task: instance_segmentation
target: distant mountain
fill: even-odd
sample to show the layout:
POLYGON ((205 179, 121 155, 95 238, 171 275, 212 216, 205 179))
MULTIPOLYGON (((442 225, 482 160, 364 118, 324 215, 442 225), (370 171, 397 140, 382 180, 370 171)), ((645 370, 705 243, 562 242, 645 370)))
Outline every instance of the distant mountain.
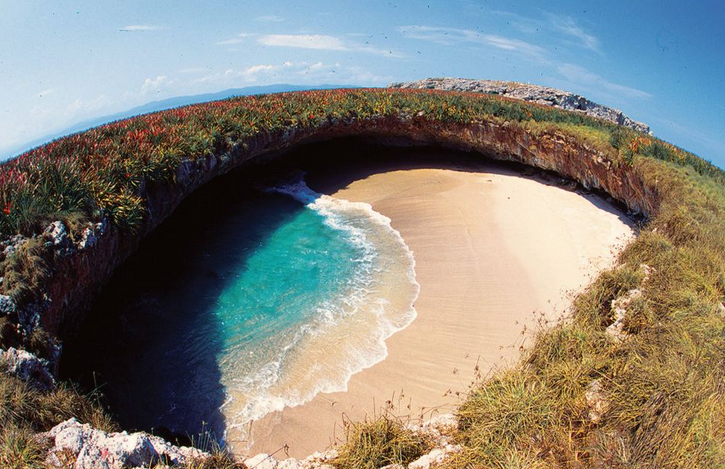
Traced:
POLYGON ((212 93, 174 97, 157 101, 153 101, 133 108, 126 111, 87 120, 75 124, 59 132, 47 135, 4 151, 0 151, 0 159, 1 161, 58 138, 82 131, 107 123, 143 114, 194 104, 224 99, 236 96, 243 96, 318 89, 353 88, 358 86, 346 85, 334 85, 326 84, 311 86, 280 84, 256 86, 229 89, 212 93))

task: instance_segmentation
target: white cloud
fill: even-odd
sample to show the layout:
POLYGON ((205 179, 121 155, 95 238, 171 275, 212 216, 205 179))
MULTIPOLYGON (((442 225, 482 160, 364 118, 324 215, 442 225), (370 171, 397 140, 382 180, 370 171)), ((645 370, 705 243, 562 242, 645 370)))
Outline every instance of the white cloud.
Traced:
MULTIPOLYGON (((527 17, 511 12, 499 10, 486 10, 484 15, 499 17, 500 21, 526 35, 531 36, 539 36, 539 32, 546 31, 555 33, 552 37, 556 36, 560 43, 563 38, 566 43, 576 45, 598 53, 602 55, 599 39, 587 31, 571 17, 558 15, 544 11, 536 17, 527 17)), ((479 5, 475 5, 475 8, 471 9, 472 14, 479 16, 483 14, 479 5)))
POLYGON ((583 30, 571 17, 562 17, 548 14, 550 23, 553 29, 573 38, 577 40, 577 43, 591 50, 601 54, 599 39, 583 30))
POLYGON ((258 38, 258 42, 263 45, 270 46, 323 50, 361 52, 391 57, 401 57, 404 55, 392 50, 375 48, 366 43, 362 44, 354 42, 344 41, 337 37, 327 35, 307 34, 290 34, 286 35, 265 35, 258 38))
POLYGON ((264 15, 266 16, 262 16, 255 18, 256 21, 265 22, 281 22, 285 21, 285 18, 275 15, 264 15))
POLYGON ((259 38, 258 43, 269 46, 300 48, 327 50, 349 50, 340 39, 332 36, 324 35, 312 35, 301 34, 297 35, 266 35, 259 38))
POLYGON ((568 80, 580 86, 585 89, 595 92, 604 92, 621 97, 632 99, 648 99, 653 97, 651 94, 645 91, 611 82, 593 72, 574 64, 565 63, 557 66, 557 71, 568 80))
POLYGON ((259 64, 261 65, 257 65, 247 68, 245 72, 247 74, 252 75, 257 73, 270 71, 275 69, 275 65, 269 65, 259 64))
POLYGON ((484 34, 474 30, 442 27, 436 27, 420 25, 399 26, 399 31, 406 37, 413 39, 425 40, 444 45, 455 45, 465 43, 469 43, 487 46, 509 51, 516 52, 528 58, 538 61, 543 61, 547 52, 545 49, 537 45, 521 40, 498 35, 484 34))
POLYGON ((333 63, 298 61, 287 61, 279 64, 259 64, 240 69, 229 69, 222 72, 213 73, 190 81, 189 83, 196 86, 202 85, 206 86, 213 85, 219 87, 226 86, 231 87, 244 86, 256 83, 304 83, 313 84, 328 83, 381 85, 392 81, 392 77, 376 75, 359 66, 345 66, 338 62, 333 63))
POLYGON ((128 25, 120 29, 120 31, 129 32, 135 32, 156 31, 164 29, 164 27, 157 25, 128 25))
POLYGON ((152 93, 160 93, 163 89, 172 85, 174 81, 169 79, 166 75, 160 75, 155 78, 146 78, 144 82, 141 87, 141 94, 146 95, 152 93))
POLYGON ((214 43, 217 45, 236 45, 241 43, 245 41, 245 39, 251 36, 252 36, 252 34, 246 33, 240 33, 235 37, 227 40, 221 41, 214 43))

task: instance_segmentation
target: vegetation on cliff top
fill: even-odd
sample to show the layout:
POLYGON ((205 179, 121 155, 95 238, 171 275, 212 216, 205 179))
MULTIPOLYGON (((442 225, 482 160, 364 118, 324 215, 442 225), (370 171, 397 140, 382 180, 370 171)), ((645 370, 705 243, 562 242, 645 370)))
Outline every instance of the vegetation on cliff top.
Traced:
POLYGON ((58 140, 30 151, 0 166, 0 236, 39 233, 50 221, 72 219, 74 227, 82 220, 99 220, 103 215, 121 227, 135 228, 143 221, 144 203, 139 191, 144 185, 159 181, 172 181, 181 162, 230 151, 235 146, 262 133, 272 133, 296 127, 316 127, 340 120, 376 118, 403 114, 415 119, 462 123, 494 121, 519 123, 534 133, 551 130, 571 134, 601 150, 614 161, 630 161, 637 154, 693 166, 699 173, 723 176, 720 170, 693 155, 666 143, 584 115, 492 96, 419 90, 329 90, 235 98, 145 115, 109 124, 58 140))
MULTIPOLYGON (((449 123, 503 122, 520 126, 533 136, 554 132, 567 135, 618 165, 634 166, 644 180, 655 181, 660 203, 638 238, 622 254, 617 268, 600 276, 587 291, 575 300, 573 318, 541 332, 517 367, 494 375, 476 387, 460 410, 460 435, 465 450, 450 463, 452 467, 725 467, 725 321, 722 316, 725 287, 725 173, 693 155, 650 136, 631 131, 583 115, 492 96, 429 91, 335 90, 240 98, 172 110, 121 121, 68 137, 31 151, 0 166, 0 237, 39 235, 50 221, 63 220, 76 237, 88 223, 105 219, 130 232, 140 227, 146 215, 143 188, 152 183, 174 183, 177 169, 184 161, 233 151, 259 134, 331 125, 336 122, 392 116, 449 123), (622 338, 616 339, 605 331, 616 319, 612 302, 638 289, 625 309, 622 338)), ((2 261, 2 291, 21 303, 38 292, 47 275, 42 241, 30 241, 2 261)), ((23 384, 4 379, 1 448, 12 437, 48 427, 48 404, 39 397, 30 410, 25 403, 23 384)), ((0 325, 0 343, 4 348, 18 339, 16 329, 0 325)), ((365 451, 353 439, 341 453, 357 460, 365 451)), ((363 467, 352 459, 336 462, 341 467, 363 467)), ((42 333, 34 340, 42 356, 42 333)), ((374 443, 384 451, 385 441, 374 443)))

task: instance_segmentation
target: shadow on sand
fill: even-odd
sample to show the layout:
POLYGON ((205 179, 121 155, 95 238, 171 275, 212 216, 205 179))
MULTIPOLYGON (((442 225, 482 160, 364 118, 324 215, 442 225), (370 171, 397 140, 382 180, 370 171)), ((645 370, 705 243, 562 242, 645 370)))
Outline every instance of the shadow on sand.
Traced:
MULTIPOLYGON (((247 259, 276 230, 303 210, 303 206, 285 195, 256 192, 252 187, 264 177, 300 169, 307 171, 306 182, 316 191, 328 194, 375 173, 417 168, 435 168, 509 175, 532 178, 544 184, 575 188, 556 175, 518 165, 495 162, 483 156, 438 148, 392 148, 373 145, 357 139, 342 139, 295 148, 274 163, 247 171, 246 177, 238 173, 221 177, 189 197, 164 224, 144 241, 137 252, 119 269, 101 294, 76 339, 66 344, 61 370, 62 376, 80 382, 87 390, 100 386, 110 408, 125 430, 153 430, 167 437, 174 433, 196 437, 202 432, 208 432, 217 440, 225 434, 225 419, 219 408, 226 402, 218 359, 223 350, 224 330, 214 312, 219 295, 244 270, 247 259)), ((615 214, 628 223, 633 224, 617 207, 599 197, 583 192, 584 196, 599 209, 615 214)))
POLYGON ((77 337, 66 345, 60 375, 78 381, 86 390, 100 387, 109 407, 124 429, 152 431, 167 438, 175 434, 199 439, 201 433, 210 435, 213 440, 221 440, 225 430, 225 419, 219 409, 226 402, 218 361, 224 345, 224 327, 214 313, 219 296, 229 284, 244 272, 247 259, 271 234, 303 209, 301 204, 284 195, 261 193, 252 189, 253 181, 230 174, 201 189, 183 203, 168 220, 143 242, 137 252, 122 265, 104 288, 77 337))

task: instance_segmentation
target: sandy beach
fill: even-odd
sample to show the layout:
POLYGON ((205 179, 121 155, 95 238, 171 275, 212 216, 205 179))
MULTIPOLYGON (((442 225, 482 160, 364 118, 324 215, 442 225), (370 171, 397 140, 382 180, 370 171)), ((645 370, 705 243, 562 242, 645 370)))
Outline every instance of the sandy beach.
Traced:
POLYGON ((410 326, 387 340, 388 358, 350 378, 347 392, 321 394, 306 404, 267 415, 252 425, 253 445, 249 454, 271 453, 288 444, 290 457, 303 457, 343 440, 343 419, 361 420, 392 406, 392 413, 419 418, 453 411, 476 376, 476 368, 481 375, 516 359, 532 335, 528 334, 542 318, 553 320, 565 313, 573 293, 589 283, 595 274, 613 263, 616 253, 633 235, 632 224, 599 196, 578 193, 558 187, 555 177, 525 177, 516 170, 491 163, 476 164, 440 169, 415 168, 398 170, 387 167, 343 180, 316 181, 313 188, 339 198, 370 203, 376 211, 388 216, 414 254, 420 294, 415 304, 418 316, 410 326))

